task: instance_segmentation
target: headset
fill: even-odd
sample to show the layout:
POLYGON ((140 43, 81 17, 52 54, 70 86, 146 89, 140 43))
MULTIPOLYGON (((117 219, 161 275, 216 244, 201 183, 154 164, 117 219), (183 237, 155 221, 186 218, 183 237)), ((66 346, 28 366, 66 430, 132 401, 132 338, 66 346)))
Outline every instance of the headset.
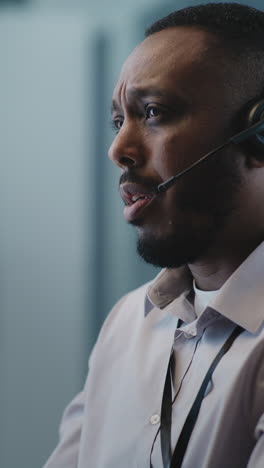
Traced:
POLYGON ((263 99, 256 102, 250 107, 246 121, 248 126, 243 130, 230 137, 229 139, 219 146, 215 148, 179 173, 177 175, 173 176, 166 181, 157 186, 157 192, 164 192, 176 183, 178 179, 202 162, 222 149, 230 144, 238 145, 248 141, 248 147, 252 149, 255 153, 257 150, 259 157, 264 157, 264 99, 263 99))

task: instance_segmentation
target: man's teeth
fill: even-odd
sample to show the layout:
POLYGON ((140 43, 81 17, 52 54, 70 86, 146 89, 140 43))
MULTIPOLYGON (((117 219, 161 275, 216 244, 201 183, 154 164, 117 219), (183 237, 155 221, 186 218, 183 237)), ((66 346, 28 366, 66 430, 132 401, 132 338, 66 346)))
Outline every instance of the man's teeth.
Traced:
POLYGON ((133 195, 131 198, 131 199, 133 203, 140 199, 150 199, 151 197, 147 195, 133 195))

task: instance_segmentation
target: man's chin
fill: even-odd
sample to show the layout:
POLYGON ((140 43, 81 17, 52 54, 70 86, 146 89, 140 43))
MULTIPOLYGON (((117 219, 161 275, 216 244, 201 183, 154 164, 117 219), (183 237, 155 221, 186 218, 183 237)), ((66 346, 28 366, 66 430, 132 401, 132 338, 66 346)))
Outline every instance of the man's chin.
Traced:
POLYGON ((140 235, 137 242, 137 251, 141 258, 146 262, 158 267, 176 268, 189 263, 194 263, 196 256, 193 248, 188 250, 188 246, 185 242, 183 246, 183 242, 179 242, 174 236, 168 237, 165 239, 146 239, 140 235))

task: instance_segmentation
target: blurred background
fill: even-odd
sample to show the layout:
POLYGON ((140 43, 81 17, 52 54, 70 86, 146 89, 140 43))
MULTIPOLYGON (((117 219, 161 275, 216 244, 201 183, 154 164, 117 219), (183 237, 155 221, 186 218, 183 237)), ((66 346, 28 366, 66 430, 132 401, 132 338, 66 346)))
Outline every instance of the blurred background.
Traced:
MULTIPOLYGON (((103 320, 113 305, 123 294, 155 276, 158 270, 144 264, 136 255, 134 230, 125 224, 118 192, 119 171, 107 160, 107 149, 113 137, 110 127, 110 104, 113 87, 124 59, 143 37, 145 27, 173 10, 208 1, 121 0, 0 0, 0 121, 1 127, 0 150, 0 198, 1 218, 0 241, 0 415, 0 467, 5 468, 36 468, 42 466, 57 442, 59 421, 64 407, 82 387, 87 372, 88 358, 103 320)), ((263 1, 240 2, 263 9, 263 1)))

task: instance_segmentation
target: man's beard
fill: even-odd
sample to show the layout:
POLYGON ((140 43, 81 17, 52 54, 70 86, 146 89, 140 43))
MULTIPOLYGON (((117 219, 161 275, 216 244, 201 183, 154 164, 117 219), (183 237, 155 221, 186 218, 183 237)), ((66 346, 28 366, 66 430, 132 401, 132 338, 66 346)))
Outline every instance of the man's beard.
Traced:
POLYGON ((196 169, 195 179, 189 181, 188 186, 183 182, 176 196, 177 212, 183 215, 176 218, 185 219, 185 221, 175 221, 174 233, 163 237, 156 237, 150 233, 144 235, 144 231, 140 230, 137 245, 138 254, 148 263, 160 267, 175 268, 185 264, 192 263, 201 258, 212 248, 216 237, 220 235, 237 206, 237 200, 242 184, 242 178, 236 157, 227 157, 219 155, 212 161, 208 161, 201 167, 196 169), (202 221, 200 227, 197 221, 192 223, 194 217, 198 220, 199 216, 202 221), (217 177, 209 176, 216 173, 217 177), (187 223, 186 214, 188 219, 187 223))
POLYGON ((177 235, 171 235, 164 238, 159 238, 159 239, 149 236, 147 237, 139 236, 137 242, 137 252, 144 261, 158 267, 176 268, 185 264, 194 262, 197 255, 197 247, 199 243, 199 253, 206 253, 208 245, 203 239, 198 239, 194 242, 193 236, 187 234, 181 236, 177 235))

